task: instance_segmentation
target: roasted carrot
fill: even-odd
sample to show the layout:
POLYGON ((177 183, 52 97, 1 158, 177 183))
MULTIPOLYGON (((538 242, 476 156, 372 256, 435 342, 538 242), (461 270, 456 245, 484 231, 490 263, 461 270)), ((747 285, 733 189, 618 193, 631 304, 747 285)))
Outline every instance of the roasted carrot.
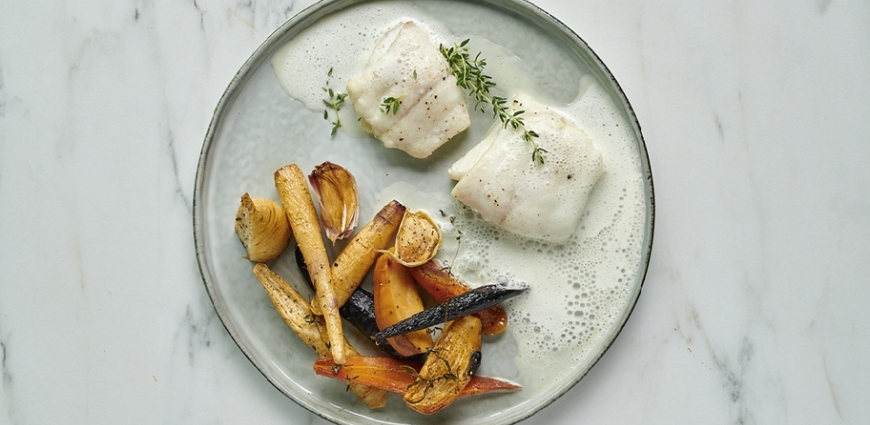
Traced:
MULTIPOLYGON (((416 285, 409 273, 407 268, 394 259, 390 253, 385 253, 376 262, 373 278, 373 289, 375 316, 378 327, 382 330, 425 310, 416 285)), ((379 345, 387 342, 394 347, 397 352, 403 356, 411 356, 424 353, 433 346, 431 334, 426 330, 422 329, 376 340, 379 345)))
MULTIPOLYGON (((404 394, 409 386, 417 379, 421 365, 416 363, 399 360, 387 357, 347 356, 345 364, 339 365, 328 359, 318 359, 314 365, 314 371, 319 375, 349 383, 353 383, 377 388, 399 394, 404 394)), ((473 376, 464 389, 458 395, 462 397, 496 391, 504 391, 521 389, 521 386, 512 382, 490 377, 473 376)))

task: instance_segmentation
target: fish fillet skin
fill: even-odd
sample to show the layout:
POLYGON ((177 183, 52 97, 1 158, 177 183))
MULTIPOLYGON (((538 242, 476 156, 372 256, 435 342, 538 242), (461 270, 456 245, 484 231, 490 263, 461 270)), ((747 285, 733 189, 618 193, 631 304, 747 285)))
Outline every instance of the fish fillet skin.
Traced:
POLYGON ((540 147, 547 150, 544 165, 532 161, 532 145, 522 138, 522 131, 496 122, 480 143, 453 164, 448 173, 450 177, 458 181, 451 193, 458 200, 478 212, 485 219, 517 235, 549 242, 564 242, 573 235, 593 187, 605 172, 602 155, 589 136, 570 119, 524 94, 518 94, 510 107, 511 112, 522 110, 526 128, 540 134, 535 140, 540 147))
POLYGON ((412 22, 407 22, 388 33, 379 41, 361 74, 349 80, 346 89, 355 111, 362 117, 364 128, 369 131, 388 148, 397 148, 416 158, 425 158, 457 134, 469 127, 470 121, 464 95, 443 56, 424 30, 412 22), (388 97, 401 98, 401 104, 396 114, 385 113, 381 105, 388 97))

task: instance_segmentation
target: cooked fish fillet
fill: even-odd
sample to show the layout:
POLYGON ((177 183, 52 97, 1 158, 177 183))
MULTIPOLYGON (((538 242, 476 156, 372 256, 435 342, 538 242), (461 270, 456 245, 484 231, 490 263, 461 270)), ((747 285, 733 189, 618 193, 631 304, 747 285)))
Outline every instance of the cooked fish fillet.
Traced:
POLYGON ((482 141, 452 166, 448 172, 450 177, 458 181, 451 193, 455 198, 480 213, 483 218, 521 236, 552 242, 563 242, 573 234, 592 189, 604 172, 603 157, 587 134, 568 118, 523 94, 519 94, 511 106, 511 111, 524 110, 525 126, 539 134, 536 143, 547 150, 545 164, 536 164, 532 159, 532 146, 523 140, 521 131, 498 123, 493 126, 482 141))
POLYGON ((412 22, 407 22, 385 35, 376 46, 362 73, 347 82, 347 92, 355 110, 362 118, 364 127, 368 130, 387 147, 401 149, 416 158, 425 158, 454 136, 467 128, 470 122, 464 96, 439 49, 433 44, 425 31, 412 22), (381 104, 389 97, 400 99, 399 108, 395 111, 385 112, 381 104))

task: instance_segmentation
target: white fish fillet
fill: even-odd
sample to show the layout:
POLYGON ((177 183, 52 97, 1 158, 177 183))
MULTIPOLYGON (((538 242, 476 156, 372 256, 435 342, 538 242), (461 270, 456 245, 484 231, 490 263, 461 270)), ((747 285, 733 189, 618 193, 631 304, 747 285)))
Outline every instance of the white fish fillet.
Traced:
POLYGON ((547 151, 544 165, 533 163, 531 143, 522 140, 522 131, 496 123, 481 142, 455 163, 448 172, 450 177, 458 181, 451 193, 456 199, 480 213, 483 218, 521 236, 552 242, 564 242, 574 233, 592 188, 605 171, 602 156, 587 134, 572 121, 526 95, 519 94, 511 106, 511 111, 524 110, 523 115, 526 127, 539 134, 536 143, 547 151))
POLYGON ((383 143, 385 147, 401 149, 416 158, 424 158, 470 125, 464 94, 456 84, 456 78, 451 74, 447 62, 425 32, 412 22, 408 22, 387 33, 377 44, 362 73, 347 82, 347 92, 355 110, 363 119, 364 127, 383 143), (401 104, 396 114, 385 113, 381 105, 388 97, 401 98, 401 104))

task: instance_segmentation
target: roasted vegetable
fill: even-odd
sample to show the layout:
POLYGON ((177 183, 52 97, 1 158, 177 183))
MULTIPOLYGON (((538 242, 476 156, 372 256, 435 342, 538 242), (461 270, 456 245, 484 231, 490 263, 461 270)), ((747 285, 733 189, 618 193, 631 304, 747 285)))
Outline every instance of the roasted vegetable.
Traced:
MULTIPOLYGON (((314 365, 314 371, 319 375, 339 380, 344 382, 373 387, 399 394, 404 394, 407 390, 418 378, 421 365, 410 362, 383 357, 348 356, 344 365, 338 365, 328 359, 318 359, 314 365)), ((516 390, 522 388, 518 385, 508 381, 488 377, 472 376, 471 380, 460 392, 457 397, 461 397, 501 390, 516 390)))
POLYGON ((337 304, 331 285, 331 269, 322 238, 316 211, 310 195, 305 177, 296 164, 291 164, 278 169, 274 175, 276 188, 296 239, 302 252, 316 290, 316 297, 325 321, 332 354, 336 363, 343 363, 345 358, 342 329, 342 324, 337 304))
MULTIPOLYGON (((398 228, 406 209, 402 204, 394 200, 383 207, 358 233, 343 250, 332 264, 332 287, 336 301, 339 306, 343 305, 354 291, 360 284, 377 257, 379 251, 387 248, 398 228)), ((316 313, 320 312, 318 300, 313 300, 311 309, 316 313)))
MULTIPOLYGON (((254 267, 253 272, 261 283, 280 316, 302 340, 316 352, 321 359, 333 361, 325 331, 325 325, 322 317, 313 315, 306 300, 281 277, 272 271, 265 264, 261 263, 254 267)), ((383 390, 361 384, 352 383, 349 388, 368 406, 373 409, 383 407, 386 402, 386 395, 383 390)), ((342 337, 342 343, 348 355, 357 356, 357 351, 342 337)))
POLYGON ((358 222, 359 204, 356 181, 352 174, 342 167, 327 161, 315 167, 313 171, 309 176, 309 181, 319 200, 321 222, 327 236, 332 242, 349 237, 353 232, 358 222))
MULTIPOLYGON (((420 266, 408 269, 416 282, 437 302, 442 303, 471 290, 471 287, 453 277, 446 269, 433 260, 420 266)), ((481 319, 484 335, 495 335, 504 331, 507 326, 508 320, 507 314, 501 306, 495 305, 474 314, 481 319)))
POLYGON ((241 198, 241 202, 236 214, 235 223, 235 230, 246 250, 246 258, 254 262, 266 262, 271 261, 278 257, 287 246, 292 235, 290 225, 281 206, 272 200, 264 198, 252 198, 246 192, 241 198))
POLYGON ((440 336, 429 356, 420 371, 417 380, 409 386, 403 397, 406 404, 415 411, 424 414, 432 414, 452 403, 466 386, 479 365, 482 333, 481 321, 476 316, 463 316, 450 323, 440 336))
MULTIPOLYGON (((377 325, 375 317, 374 299, 372 294, 364 289, 360 287, 353 292, 348 300, 339 310, 341 317, 346 320, 351 324, 363 335, 367 337, 382 350, 389 355, 397 358, 402 357, 389 343, 379 344, 375 341, 374 337, 380 330, 377 325)), ((297 244, 295 254, 297 265, 302 272, 304 279, 313 290, 313 283, 310 278, 304 258, 297 244)))
POLYGON ((382 330, 375 338, 380 341, 410 332, 417 331, 464 316, 474 314, 520 294, 529 288, 526 284, 515 283, 510 285, 500 284, 485 285, 464 293, 450 300, 425 310, 382 330))
MULTIPOLYGON (((375 315, 377 323, 380 329, 384 329, 402 321, 424 310, 422 300, 419 295, 416 284, 408 272, 406 267, 399 263, 389 254, 383 254, 377 261, 374 272, 373 281, 373 291, 375 306, 375 315)), ((430 333, 425 330, 418 330, 415 332, 409 331, 397 336, 393 335, 389 338, 377 339, 378 344, 382 344, 387 341, 403 356, 411 356, 424 353, 433 345, 430 333)))
MULTIPOLYGON (((363 335, 368 338, 385 353, 396 358, 405 358, 401 355, 387 342, 379 344, 374 337, 380 330, 377 324, 375 315, 374 299, 372 293, 358 286, 347 301, 339 310, 341 317, 346 320, 351 324, 363 335)), ((309 276, 301 251, 297 244, 295 253, 297 265, 303 273, 303 277, 313 290, 313 284, 309 276)), ((411 360, 418 360, 412 357, 411 360)), ((424 359, 420 359, 421 364, 424 359)))
POLYGON ((402 355, 389 343, 383 344, 378 344, 374 337, 379 331, 375 315, 375 306, 373 294, 361 288, 357 288, 346 303, 340 309, 341 316, 345 319, 360 331, 360 333, 367 337, 376 345, 387 354, 394 357, 407 357, 402 355))
POLYGON ((422 211, 412 212, 406 211, 396 236, 395 249, 392 253, 395 259, 402 264, 409 267, 419 266, 434 258, 442 242, 440 228, 429 215, 422 211))

